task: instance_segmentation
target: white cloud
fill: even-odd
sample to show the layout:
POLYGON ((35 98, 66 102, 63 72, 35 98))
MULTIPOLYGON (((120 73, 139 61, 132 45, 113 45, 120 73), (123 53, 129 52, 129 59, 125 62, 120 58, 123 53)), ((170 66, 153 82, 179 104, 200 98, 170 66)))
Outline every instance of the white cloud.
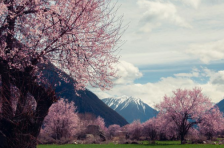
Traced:
POLYGON ((120 15, 124 15, 124 24, 130 24, 127 30, 122 37, 123 40, 127 41, 122 47, 121 55, 121 59, 129 62, 135 65, 139 66, 157 64, 162 64, 186 62, 191 62, 193 61, 199 63, 196 56, 192 56, 192 54, 186 54, 185 50, 190 44, 199 43, 204 43, 221 39, 223 38, 224 30, 223 23, 224 25, 224 17, 222 17, 224 13, 224 4, 217 4, 217 1, 222 2, 219 0, 214 0, 214 3, 209 0, 201 1, 202 4, 198 3, 199 5, 198 9, 194 9, 190 7, 186 7, 186 1, 182 0, 149 0, 144 2, 168 4, 174 5, 175 11, 175 15, 179 16, 183 20, 194 27, 191 29, 176 26, 177 24, 173 22, 168 19, 163 18, 158 19, 158 15, 154 14, 151 20, 147 21, 143 21, 144 19, 143 14, 150 10, 148 5, 141 4, 142 6, 141 8, 139 4, 136 7, 136 2, 140 3, 145 1, 143 0, 119 0, 117 5, 121 5, 119 12, 120 15))
POLYGON ((174 63, 186 61, 190 59, 191 61, 192 56, 191 56, 187 54, 182 52, 174 51, 167 49, 167 51, 156 51, 157 50, 153 48, 152 47, 152 51, 154 49, 155 51, 155 52, 151 51, 150 53, 150 48, 144 53, 139 51, 139 53, 133 54, 127 54, 122 56, 122 59, 126 61, 134 63, 136 65, 152 65, 161 64, 174 63))
POLYGON ((220 71, 218 72, 213 74, 210 79, 210 83, 213 84, 220 85, 224 85, 224 71, 220 71))
POLYGON ((156 104, 162 101, 165 94, 169 96, 172 95, 172 91, 173 91, 179 88, 184 89, 193 89, 194 87, 198 87, 202 88, 202 92, 212 100, 212 102, 217 102, 224 98, 224 71, 221 71, 215 72, 205 68, 206 69, 204 69, 200 71, 195 69, 193 71, 198 71, 197 77, 199 74, 201 78, 202 77, 209 77, 209 81, 205 84, 200 84, 196 82, 190 78, 192 73, 188 74, 187 73, 183 76, 185 77, 180 77, 180 75, 176 74, 177 77, 166 77, 159 79, 161 80, 155 83, 137 84, 118 85, 109 91, 101 92, 103 91, 96 90, 98 89, 93 90, 101 99, 103 98, 110 97, 126 95, 129 96, 133 96, 139 98, 140 98, 145 102, 151 105, 152 104, 156 104))
POLYGON ((163 21, 168 21, 182 27, 188 28, 192 28, 192 26, 186 22, 183 18, 178 15, 177 10, 175 5, 169 2, 166 3, 158 1, 152 1, 142 0, 138 0, 137 4, 138 4, 141 9, 144 10, 143 16, 140 22, 146 25, 141 28, 141 32, 142 31, 148 32, 146 31, 151 31, 150 27, 160 26, 159 25, 158 20, 163 21), (156 23, 152 23, 155 19, 156 21, 156 23))
POLYGON ((137 67, 136 67, 132 64, 125 61, 120 61, 116 66, 116 67, 118 71, 117 72, 118 77, 119 75, 119 79, 115 80, 114 84, 129 84, 134 82, 134 80, 139 78, 143 76, 142 74, 137 67))
POLYGON ((199 77, 200 74, 198 69, 193 69, 191 73, 182 73, 174 74, 174 76, 179 77, 190 77, 188 78, 195 77, 199 77))
POLYGON ((186 52, 191 54, 199 58, 202 62, 207 63, 211 62, 209 61, 220 60, 224 59, 224 39, 222 40, 220 40, 212 42, 205 43, 199 44, 195 44, 191 45, 189 49, 186 52))
POLYGON ((201 2, 201 0, 181 0, 188 5, 189 5, 195 8, 199 8, 198 7, 201 2))

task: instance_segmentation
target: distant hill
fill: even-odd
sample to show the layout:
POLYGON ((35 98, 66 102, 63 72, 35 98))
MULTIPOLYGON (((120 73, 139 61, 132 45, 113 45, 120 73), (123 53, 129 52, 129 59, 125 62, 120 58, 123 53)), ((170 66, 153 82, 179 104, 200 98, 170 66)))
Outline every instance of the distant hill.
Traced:
POLYGON ((224 99, 222 100, 218 103, 216 105, 219 107, 220 111, 224 113, 224 99))
POLYGON ((112 98, 108 98, 102 99, 102 101, 117 112, 122 116, 130 123, 131 123, 135 120, 139 120, 138 119, 142 122, 144 122, 151 118, 156 116, 159 113, 154 109, 150 107, 150 106, 143 102, 139 99, 133 97, 121 96, 123 97, 112 98))
POLYGON ((80 113, 91 113, 95 115, 97 118, 97 116, 101 116, 105 121, 106 126, 108 126, 112 124, 117 124, 121 126, 128 124, 128 122, 121 116, 115 111, 109 107, 104 103, 93 93, 89 90, 82 90, 78 91, 79 96, 76 95, 73 85, 75 82, 71 77, 54 66, 54 65, 50 63, 47 65, 40 65, 44 67, 43 73, 46 78, 52 83, 58 83, 60 80, 60 86, 56 86, 55 89, 57 96, 67 99, 70 101, 74 101, 76 106, 77 106, 77 111, 80 113), (59 77, 57 72, 61 72, 63 76, 67 78, 68 81, 69 79, 69 83, 62 81, 59 77))

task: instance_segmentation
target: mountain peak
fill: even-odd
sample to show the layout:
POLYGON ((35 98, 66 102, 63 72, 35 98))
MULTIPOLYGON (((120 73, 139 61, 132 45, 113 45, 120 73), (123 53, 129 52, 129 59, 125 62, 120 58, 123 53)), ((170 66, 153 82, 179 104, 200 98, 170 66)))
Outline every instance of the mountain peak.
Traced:
POLYGON ((137 98, 131 96, 131 97, 124 95, 120 97, 108 98, 104 98, 108 100, 106 101, 108 106, 110 107, 114 106, 113 109, 117 109, 121 104, 122 106, 123 107, 119 110, 121 110, 125 108, 131 104, 136 104, 139 110, 139 106, 143 106, 142 107, 145 112, 145 104, 141 99, 137 98))
POLYGON ((116 111, 122 115, 129 123, 133 121, 134 120, 140 119, 143 122, 156 115, 157 111, 156 111, 141 100, 140 98, 136 98, 132 96, 119 96, 121 97, 108 98, 102 99, 103 102, 108 105, 108 106, 116 111), (130 118, 125 115, 129 115, 127 114, 135 114, 134 116, 129 119, 130 118))

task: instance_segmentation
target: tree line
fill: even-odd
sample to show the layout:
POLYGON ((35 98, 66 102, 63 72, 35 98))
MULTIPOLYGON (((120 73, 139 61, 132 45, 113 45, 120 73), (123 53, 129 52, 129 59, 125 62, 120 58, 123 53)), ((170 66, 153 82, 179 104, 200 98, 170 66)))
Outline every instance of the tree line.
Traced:
POLYGON ((45 118, 42 130, 41 131, 41 135, 46 137, 47 136, 55 140, 59 141, 67 138, 67 141, 77 139, 82 134, 87 134, 88 132, 86 130, 89 125, 95 125, 99 127, 103 135, 108 140, 112 140, 118 138, 117 140, 125 141, 126 140, 149 140, 153 141, 158 140, 181 140, 182 145, 183 144, 190 140, 190 141, 203 140, 211 140, 219 135, 223 135, 224 127, 224 122, 223 113, 213 104, 209 98, 202 94, 202 90, 199 88, 195 88, 191 90, 176 89, 171 97, 165 96, 163 101, 155 107, 160 111, 157 116, 143 123, 138 120, 134 121, 131 123, 122 127, 118 125, 110 125, 109 127, 105 127, 104 120, 100 117, 94 119, 91 115, 84 117, 84 115, 79 115, 75 110, 74 102, 70 102, 70 103, 66 100, 62 99, 55 104, 50 108, 48 116, 45 118))

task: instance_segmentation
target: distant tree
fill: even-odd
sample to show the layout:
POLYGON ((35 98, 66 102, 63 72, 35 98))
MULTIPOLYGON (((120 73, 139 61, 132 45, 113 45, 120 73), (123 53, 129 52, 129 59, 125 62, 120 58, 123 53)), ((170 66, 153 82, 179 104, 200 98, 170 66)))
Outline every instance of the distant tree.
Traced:
POLYGON ((78 114, 80 120, 79 121, 78 125, 80 130, 79 129, 79 133, 83 133, 86 129, 88 125, 92 125, 93 124, 95 119, 96 119, 96 116, 93 114, 89 113, 86 113, 82 114, 78 114))
POLYGON ((205 140, 204 135, 203 135, 199 132, 198 128, 193 128, 189 129, 187 136, 186 134, 187 139, 189 139, 192 143, 196 143, 200 141, 205 140))
POLYGON ((111 124, 108 128, 107 134, 109 138, 111 138, 115 136, 116 136, 116 135, 120 130, 121 129, 120 125, 114 124, 112 126, 111 124))
MULTIPOLYGON (((83 89, 88 82, 93 86, 97 86, 103 89, 109 89, 112 85, 112 81, 116 75, 116 71, 113 67, 113 64, 118 62, 118 57, 114 53, 116 50, 115 46, 118 42, 120 35, 121 19, 116 17, 114 6, 110 5, 110 1, 100 0, 7 0, 0 0, 0 61, 1 91, 1 96, 0 101, 2 105, 0 116, 0 147, 9 148, 17 147, 24 148, 36 148, 36 139, 39 133, 44 119, 51 105, 59 99, 55 96, 54 85, 43 76, 44 64, 53 63, 58 67, 74 78, 76 82, 73 87, 76 89, 83 89), (13 112, 12 102, 13 94, 10 87, 16 87, 18 91, 18 95, 15 114, 13 112), (32 111, 26 111, 28 99, 30 95, 34 100, 36 105, 32 111)), ((57 72, 63 81, 67 81, 61 72, 57 72)))
POLYGON ((99 116, 98 116, 94 122, 94 125, 98 125, 104 134, 105 133, 107 132, 107 127, 105 126, 105 122, 103 118, 99 116))
POLYGON ((70 138, 76 134, 79 129, 78 128, 79 118, 76 111, 76 107, 74 106, 74 102, 70 102, 69 104, 68 100, 61 99, 56 103, 54 104, 50 107, 49 112, 44 121, 43 127, 43 132, 42 133, 51 137, 56 140, 59 140, 63 138, 70 138))
POLYGON ((96 118, 97 117, 93 114, 89 113, 86 113, 82 114, 78 114, 78 115, 80 119, 79 123, 80 131, 81 132, 85 130, 87 126, 91 125, 95 125, 99 126, 102 131, 105 132, 107 131, 107 129, 105 125, 105 122, 103 118, 99 116, 96 118))
POLYGON ((131 139, 134 139, 139 140, 140 136, 141 138, 142 132, 142 125, 140 121, 141 120, 136 120, 134 121, 130 124, 127 126, 127 131, 131 139))
POLYGON ((151 138, 149 139, 152 140, 176 140, 177 138, 177 130, 175 126, 172 122, 168 122, 165 118, 166 118, 164 115, 160 114, 158 114, 157 117, 152 118, 148 120, 144 123, 142 124, 143 128, 143 132, 144 136, 151 138))
POLYGON ((189 130, 190 129, 194 126, 198 124, 206 121, 208 114, 210 114, 210 111, 213 107, 213 105, 209 98, 208 98, 202 94, 201 89, 197 88, 192 89, 194 90, 186 90, 178 89, 172 93, 175 95, 171 97, 165 96, 164 99, 157 107, 159 109, 159 113, 163 115, 164 119, 165 120, 174 124, 181 139, 181 142, 183 145, 185 137, 189 130))
POLYGON ((178 131, 177 126, 173 123, 175 122, 170 122, 170 120, 167 120, 167 114, 163 114, 159 113, 156 118, 156 128, 158 135, 158 139, 161 140, 174 140, 178 139, 178 131))
POLYGON ((217 133, 223 130, 224 130, 224 122, 223 113, 221 113, 218 107, 213 107, 215 108, 210 109, 208 113, 205 117, 205 118, 199 125, 199 130, 201 134, 206 136, 208 140, 211 140, 215 135, 216 137, 217 133))
POLYGON ((157 118, 154 117, 148 120, 142 124, 143 128, 143 135, 150 138, 150 140, 156 140, 158 133, 158 126, 160 122, 157 122, 157 118))

